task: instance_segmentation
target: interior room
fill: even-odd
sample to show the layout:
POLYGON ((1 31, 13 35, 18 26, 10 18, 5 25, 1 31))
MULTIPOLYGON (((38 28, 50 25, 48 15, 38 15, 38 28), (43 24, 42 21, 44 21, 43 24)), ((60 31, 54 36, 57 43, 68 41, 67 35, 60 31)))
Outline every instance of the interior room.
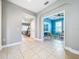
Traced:
POLYGON ((35 17, 29 14, 24 13, 26 14, 24 15, 23 15, 21 23, 22 25, 21 24, 21 29, 22 37, 25 36, 26 37, 28 37, 31 38, 29 37, 34 38, 35 32, 34 28, 35 30, 35 23, 34 25, 35 19, 35 17))
POLYGON ((64 14, 63 13, 59 13, 59 14, 52 16, 46 16, 44 19, 44 37, 47 37, 49 35, 50 37, 52 34, 53 39, 54 38, 64 39, 64 14), (46 35, 47 33, 47 36, 46 35), (62 36, 62 37, 61 38, 61 36, 62 36))
POLYGON ((0 0, 0 59, 79 59, 79 6, 79 0, 0 0))
POLYGON ((44 17, 44 41, 52 41, 52 44, 55 40, 57 45, 57 41, 58 43, 59 41, 60 45, 64 46, 64 42, 65 44, 64 39, 65 41, 64 34, 64 27, 65 29, 64 22, 65 24, 64 19, 64 12, 60 13, 57 13, 53 15, 52 14, 44 17))

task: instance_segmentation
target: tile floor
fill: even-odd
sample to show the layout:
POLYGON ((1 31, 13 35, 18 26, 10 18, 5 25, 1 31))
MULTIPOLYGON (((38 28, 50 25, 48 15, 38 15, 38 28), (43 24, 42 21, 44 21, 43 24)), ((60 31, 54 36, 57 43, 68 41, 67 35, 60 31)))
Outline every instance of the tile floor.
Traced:
MULTIPOLYGON (((1 51, 0 52, 0 59, 74 59, 73 57, 71 58, 72 54, 71 54, 68 52, 64 53, 66 52, 64 51, 62 43, 56 40, 50 41, 51 40, 43 42, 36 41, 30 38, 23 38, 23 42, 19 45, 7 48, 5 48, 1 51)), ((77 55, 75 58, 76 59, 79 59, 77 55)))

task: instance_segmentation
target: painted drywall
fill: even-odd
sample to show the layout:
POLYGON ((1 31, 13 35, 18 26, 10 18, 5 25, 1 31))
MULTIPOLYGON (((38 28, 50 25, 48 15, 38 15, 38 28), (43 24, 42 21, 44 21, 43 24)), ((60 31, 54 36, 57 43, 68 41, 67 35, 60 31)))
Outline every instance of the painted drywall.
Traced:
MULTIPOLYGON (((61 33, 57 32, 56 31, 56 22, 57 22, 61 21, 63 24, 62 25, 65 23, 63 22, 64 20, 64 18, 59 18, 57 19, 51 19, 52 29, 51 31, 53 35, 59 35, 61 33)), ((64 28, 63 26, 62 29, 62 31, 65 31, 63 30, 64 28)))
POLYGON ((19 42, 22 40, 21 35, 21 25, 22 19, 25 19, 22 17, 26 17, 25 14, 26 13, 27 13, 27 12, 33 15, 35 15, 26 10, 26 12, 25 11, 25 10, 7 1, 3 1, 3 11, 2 24, 2 44, 5 45, 14 43, 19 42))
POLYGON ((40 33, 44 31, 42 31, 43 27, 42 24, 43 24, 42 20, 43 22, 42 17, 42 16, 47 15, 49 12, 49 14, 53 14, 59 12, 63 10, 65 10, 65 46, 71 47, 72 48, 76 50, 79 50, 79 9, 78 4, 79 6, 79 0, 58 0, 57 2, 44 10, 38 13, 38 18, 37 18, 39 22, 38 24, 39 30, 37 28, 38 34, 38 38, 41 38, 42 40, 42 33, 40 33))
POLYGON ((30 27, 31 25, 31 38, 35 39, 35 27, 36 29, 35 24, 35 18, 31 21, 30 25, 31 23, 30 27))
POLYGON ((1 19, 2 14, 1 10, 2 12, 2 1, 0 0, 0 50, 2 45, 1 38, 1 25, 2 17, 1 19))

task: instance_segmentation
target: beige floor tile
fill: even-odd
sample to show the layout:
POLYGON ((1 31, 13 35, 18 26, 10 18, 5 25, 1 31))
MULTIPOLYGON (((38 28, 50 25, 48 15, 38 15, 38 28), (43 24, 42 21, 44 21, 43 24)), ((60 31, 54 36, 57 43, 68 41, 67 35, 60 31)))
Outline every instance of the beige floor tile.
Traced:
POLYGON ((38 52, 39 57, 42 59, 46 59, 48 56, 49 54, 50 56, 49 52, 46 51, 46 50, 42 50, 38 52))
POLYGON ((8 48, 8 59, 23 59, 23 56, 22 56, 18 47, 19 46, 16 46, 8 48))
POLYGON ((5 48, 0 51, 1 59, 7 59, 8 54, 8 50, 9 49, 5 48))
POLYGON ((31 38, 26 38, 26 36, 23 40, 23 43, 19 45, 7 48, 6 48, 1 51, 0 52, 0 59, 79 59, 79 56, 64 50, 62 43, 62 42, 56 40, 52 41, 54 40, 48 41, 50 40, 42 42, 36 41, 31 38))
POLYGON ((32 52, 34 51, 28 50, 27 50, 23 52, 22 53, 25 59, 29 59, 32 58, 33 55, 36 55, 32 52))
POLYGON ((50 55, 45 59, 56 59, 56 57, 52 55, 50 55))
POLYGON ((39 59, 41 58, 37 55, 33 55, 30 59, 39 59))

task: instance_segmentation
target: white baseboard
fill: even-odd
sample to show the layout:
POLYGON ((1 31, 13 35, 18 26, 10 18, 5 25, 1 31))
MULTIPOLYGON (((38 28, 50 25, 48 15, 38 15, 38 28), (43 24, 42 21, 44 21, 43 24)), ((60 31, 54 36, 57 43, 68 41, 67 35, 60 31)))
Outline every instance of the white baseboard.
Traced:
POLYGON ((4 45, 1 47, 4 48, 15 46, 21 44, 23 42, 17 42, 15 43, 4 45))
POLYGON ((71 48, 69 47, 65 47, 65 49, 75 54, 79 55, 79 51, 71 48))

